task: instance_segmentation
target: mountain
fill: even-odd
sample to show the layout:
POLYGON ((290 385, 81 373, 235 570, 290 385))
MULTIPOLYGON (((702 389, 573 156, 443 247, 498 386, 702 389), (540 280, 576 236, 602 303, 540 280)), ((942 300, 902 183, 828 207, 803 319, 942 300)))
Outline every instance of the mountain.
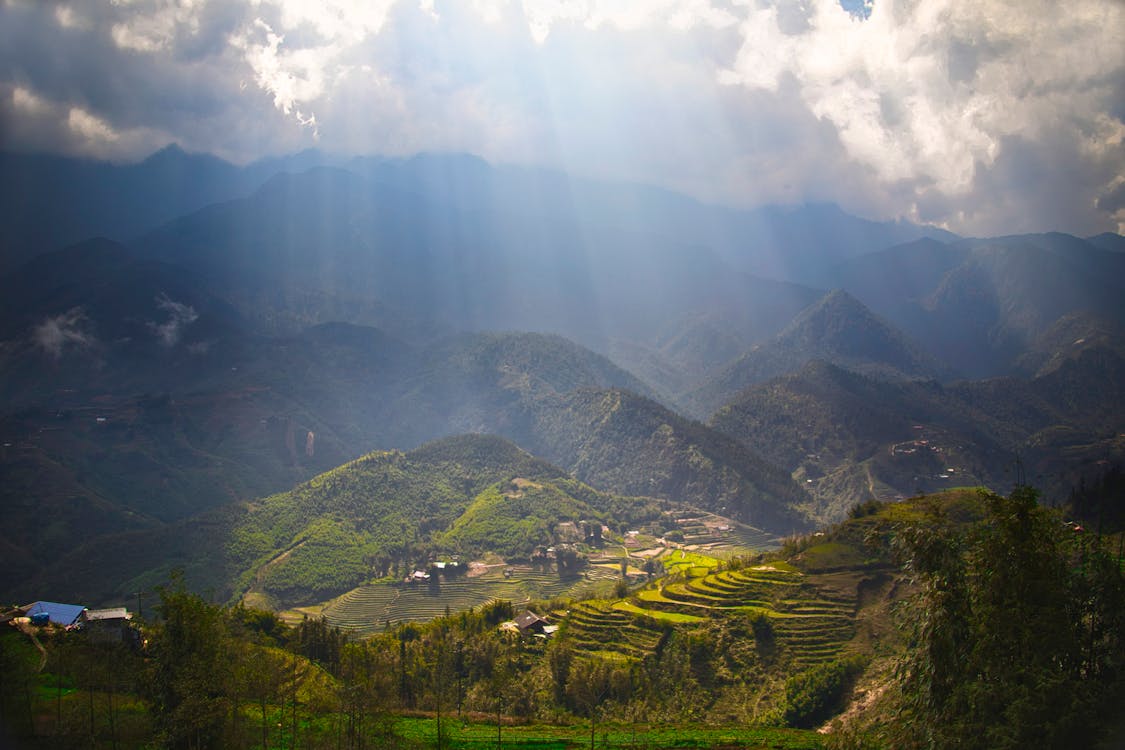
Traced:
POLYGON ((419 372, 404 381, 406 387, 395 392, 372 422, 381 426, 386 444, 409 445, 420 439, 465 431, 500 434, 567 470, 576 478, 599 489, 620 494, 659 497, 710 509, 741 521, 782 533, 805 525, 803 517, 788 506, 806 502, 803 492, 794 486, 790 478, 749 451, 700 424, 686 420, 645 395, 647 387, 606 360, 559 337, 536 334, 474 334, 431 349, 423 355, 419 372))
POLYGON ((568 469, 575 476, 593 486, 618 493, 660 497, 706 509, 776 533, 787 533, 808 526, 798 507, 809 500, 802 489, 795 486, 787 473, 768 463, 742 445, 701 424, 683 418, 652 401, 624 391, 585 389, 542 401, 533 417, 533 430, 524 443, 537 453, 568 469))
POLYGON ((1049 328, 1035 338, 1016 362, 1019 371, 1030 376, 1042 376, 1056 370, 1067 360, 1072 359, 1089 349, 1109 349, 1125 356, 1125 324, 1101 318, 1088 312, 1077 312, 1062 316, 1049 328))
POLYGON ((45 155, 0 152, 0 214, 6 230, 0 242, 0 274, 38 255, 95 236, 106 236, 121 242, 181 215, 213 203, 246 195, 279 170, 302 168, 324 161, 324 157, 312 151, 283 159, 271 159, 240 167, 206 154, 189 154, 173 143, 136 164, 119 164, 45 155))
POLYGON ((170 149, 140 165, 112 166, 12 156, 12 174, 29 173, 28 196, 7 196, 26 216, 13 223, 12 241, 38 222, 43 237, 104 226, 107 237, 62 247, 20 245, 33 259, 0 275, 0 427, 6 511, 0 546, 28 563, 11 569, 11 587, 67 575, 53 560, 91 560, 89 586, 119 585, 128 568, 106 559, 103 544, 139 549, 138 538, 158 540, 169 551, 207 543, 186 525, 287 489, 374 450, 409 451, 433 439, 464 433, 499 434, 600 491, 687 503, 786 534, 866 493, 894 496, 938 479, 943 455, 908 470, 888 458, 919 423, 959 452, 952 467, 994 484, 1016 451, 1061 480, 1081 473, 1081 464, 1116 456, 1123 257, 1110 237, 1029 236, 963 240, 925 228, 864 222, 827 206, 738 210, 708 206, 664 190, 575 179, 552 171, 493 166, 462 154, 351 160, 308 154, 242 168, 170 149), (776 377, 818 358, 900 383, 821 376, 804 402, 782 389, 733 421, 702 426, 669 409, 690 402, 699 416, 727 402, 733 410, 776 377), (1025 378, 938 385, 926 378, 949 378, 938 357, 973 375, 1018 372, 1025 378), (845 289, 828 294, 804 284, 814 281, 845 289), (762 417, 786 426, 775 440, 762 417))
POLYGON ((822 296, 822 292, 808 287, 746 276, 741 281, 744 296, 740 303, 721 306, 716 310, 688 314, 673 322, 647 347, 616 340, 609 342, 607 354, 649 382, 659 386, 666 401, 674 403, 684 394, 696 388, 732 360, 752 346, 768 339, 782 329, 800 312, 822 296))
POLYGON ((95 239, 39 256, 0 281, 0 391, 9 409, 21 406, 61 406, 60 394, 81 390, 134 396, 190 388, 198 389, 223 378, 248 344, 239 315, 186 271, 158 261, 136 258, 121 245, 105 239, 95 239))
POLYGON ((1020 372, 1018 360, 1036 346, 1035 340, 1064 317, 1079 314, 1092 315, 1116 325, 1125 324, 1125 256, 1114 249, 1113 235, 1101 237, 1094 243, 1060 233, 963 240, 945 246, 926 239, 844 262, 832 271, 833 281, 891 320, 919 342, 932 355, 970 378, 1020 372))
POLYGON ((1108 232, 1086 238, 1086 242, 1103 250, 1114 252, 1125 252, 1125 237, 1119 234, 1108 232))
POLYGON ((1022 462, 1028 477, 1058 501, 1081 477, 1125 455, 1125 444, 1117 428, 1125 417, 1125 397, 1119 384, 1125 381, 1125 358, 1110 350, 1090 349, 1067 361, 1048 374, 1031 380, 1008 378, 959 382, 944 386, 934 382, 884 382, 823 362, 812 363, 799 372, 752 387, 714 415, 711 426, 740 441, 772 463, 791 470, 815 499, 821 519, 839 518, 851 505, 869 498, 893 499, 951 486, 980 485, 1005 488, 1014 481, 1017 461, 1022 462))
POLYGON ((818 258, 821 266, 912 237, 947 234, 901 224, 883 226, 850 217, 831 206, 742 211, 707 206, 663 190, 574 179, 552 171, 497 167, 464 155, 424 155, 405 160, 356 160, 343 166, 276 175, 248 197, 214 205, 175 220, 136 240, 143 254, 185 266, 200 274, 259 330, 277 334, 329 319, 371 324, 402 336, 392 317, 458 330, 524 330, 558 333, 595 350, 621 357, 623 365, 641 372, 665 396, 684 391, 726 361, 734 347, 741 351, 774 334, 820 293, 801 284, 766 277, 785 278, 769 259, 797 257, 799 244, 810 263, 818 258), (698 349, 682 345, 700 324, 714 329, 715 346, 698 349))
POLYGON ((731 363, 709 382, 688 397, 687 402, 697 414, 708 414, 749 386, 798 369, 810 360, 822 359, 852 370, 887 379, 947 378, 950 371, 925 353, 902 333, 877 316, 847 292, 836 290, 829 293, 801 313, 772 340, 756 346, 731 363))
MULTIPOLYGON (((118 345, 102 348, 102 364, 72 375, 64 363, 56 369, 34 366, 37 407, 0 416, 0 431, 11 446, 0 459, 12 472, 49 472, 58 479, 51 483, 11 483, 5 490, 11 512, 21 516, 7 527, 20 535, 0 537, 39 564, 56 555, 55 547, 97 553, 97 541, 138 528, 159 539, 195 514, 282 490, 376 448, 410 448, 439 437, 466 432, 498 433, 554 461, 567 461, 564 469, 604 490, 625 494, 645 493, 706 507, 738 506, 740 517, 784 532, 805 524, 786 504, 803 496, 787 477, 737 445, 702 426, 689 424, 645 396, 652 390, 605 358, 553 334, 463 334, 416 346, 375 328, 333 322, 313 327, 296 336, 266 339, 233 335, 230 345, 186 355, 203 362, 180 379, 162 374, 181 361, 118 357, 118 345), (625 389, 616 432, 582 435, 592 415, 575 393, 608 392, 625 389), (49 526, 50 514, 31 512, 22 495, 34 498, 41 509, 91 504, 110 509, 102 525, 49 526), (600 460, 580 465, 576 440, 600 460), (631 431, 637 440, 610 444, 631 431), (648 481, 653 469, 661 473, 659 482, 648 481)), ((83 304, 95 321, 118 321, 89 300, 83 304)), ((123 269, 137 261, 111 247, 110 257, 123 269)), ((150 290, 138 286, 134 297, 143 312, 150 290)), ((87 582, 98 591, 111 584, 95 576, 87 582)), ((92 569, 108 575, 119 567, 103 564, 92 569)), ((22 344, 27 358, 45 356, 22 344)), ((8 584, 27 585, 21 573, 8 584)), ((104 270, 116 267, 107 261, 95 264, 104 270)), ((204 309, 206 298, 189 297, 204 309)), ((180 539, 163 545, 178 550, 180 539)))
POLYGON ((809 204, 742 209, 706 204, 671 191, 639 184, 614 183, 578 178, 548 169, 493 165, 465 154, 421 154, 404 160, 356 159, 346 167, 382 184, 399 186, 413 193, 435 196, 445 203, 471 204, 483 200, 544 218, 570 214, 588 228, 615 227, 623 233, 664 238, 670 245, 708 247, 736 271, 755 276, 821 286, 824 282, 821 270, 841 260, 924 237, 948 243, 958 237, 942 229, 903 222, 877 222, 851 216, 833 204, 809 204))
POLYGON ((564 472, 496 437, 471 435, 445 439, 408 452, 383 452, 366 455, 282 494, 254 502, 232 528, 227 546, 234 569, 244 569, 238 593, 248 588, 274 602, 319 602, 377 576, 375 566, 416 569, 435 554, 466 556, 500 552, 508 558, 529 558, 537 547, 559 543, 555 530, 560 523, 590 521, 633 521, 654 511, 648 501, 610 497, 574 481, 564 472))

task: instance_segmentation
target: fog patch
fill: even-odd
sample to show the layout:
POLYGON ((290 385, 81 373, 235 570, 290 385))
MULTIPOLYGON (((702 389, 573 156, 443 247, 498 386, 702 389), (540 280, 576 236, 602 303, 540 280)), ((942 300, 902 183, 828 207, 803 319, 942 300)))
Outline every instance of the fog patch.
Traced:
POLYGON ((32 329, 32 343, 57 360, 68 349, 89 349, 97 342, 93 335, 82 329, 87 320, 82 307, 75 307, 63 313, 47 318, 32 329))
POLYGON ((179 342, 183 332, 191 323, 198 319, 198 315, 192 306, 172 300, 164 293, 157 296, 156 301, 158 308, 168 314, 168 319, 162 323, 151 322, 148 324, 160 343, 167 348, 172 348, 179 342))

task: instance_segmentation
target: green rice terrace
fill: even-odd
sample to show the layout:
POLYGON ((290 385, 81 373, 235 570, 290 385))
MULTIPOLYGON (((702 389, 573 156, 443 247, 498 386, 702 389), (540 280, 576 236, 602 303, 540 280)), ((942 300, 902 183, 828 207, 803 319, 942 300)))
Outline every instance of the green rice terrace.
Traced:
POLYGON ((855 634, 858 576, 849 574, 809 575, 782 561, 743 567, 691 552, 674 551, 663 560, 670 574, 643 587, 625 601, 584 601, 571 609, 564 632, 580 653, 640 660, 657 649, 664 625, 690 625, 718 617, 731 616, 764 617, 779 659, 799 668, 835 660, 855 634))

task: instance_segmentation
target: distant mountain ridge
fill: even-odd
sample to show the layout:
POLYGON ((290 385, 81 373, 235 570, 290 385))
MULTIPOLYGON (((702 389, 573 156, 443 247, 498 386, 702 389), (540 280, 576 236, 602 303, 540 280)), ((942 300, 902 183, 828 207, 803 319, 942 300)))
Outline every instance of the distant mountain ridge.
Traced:
POLYGON ((326 157, 309 151, 280 159, 264 159, 243 168, 206 154, 189 154, 173 143, 135 164, 120 164, 48 155, 0 152, 0 218, 7 229, 0 240, 0 274, 35 256, 97 235, 123 242, 161 223, 216 202, 244 196, 277 171, 306 168, 326 157))
POLYGON ((789 325, 772 339, 751 349, 725 368, 712 380, 687 398, 698 414, 710 414, 745 388, 800 369, 808 361, 821 359, 855 371, 887 379, 944 379, 950 376, 949 369, 925 353, 904 334, 874 314, 854 297, 842 290, 834 290, 797 315, 789 325))
POLYGON ((1115 246, 1108 236, 1102 236, 1096 244, 1063 234, 1047 234, 964 240, 944 246, 925 239, 851 260, 831 272, 835 282, 905 330, 931 354, 964 375, 978 377, 1018 372, 1020 359, 1042 334, 1066 316, 1088 314, 1117 325, 1125 324, 1125 254, 1104 248, 1115 246))
POLYGON ((822 519, 840 518, 850 505, 872 497, 891 499, 953 486, 976 485, 1003 487, 1014 482, 1017 458, 1035 483, 1056 498, 1101 463, 1125 460, 1125 442, 1118 427, 1125 422, 1125 358, 1110 349, 1090 348, 1060 363, 1056 369, 1036 379, 1006 378, 951 383, 878 381, 825 362, 813 362, 800 371, 750 388, 714 415, 710 425, 741 442, 804 482, 817 501, 822 519))

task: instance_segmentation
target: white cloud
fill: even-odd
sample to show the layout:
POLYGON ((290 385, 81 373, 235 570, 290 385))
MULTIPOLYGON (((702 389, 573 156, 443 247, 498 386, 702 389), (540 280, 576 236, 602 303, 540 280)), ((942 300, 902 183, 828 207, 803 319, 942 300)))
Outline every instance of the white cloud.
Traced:
POLYGON ((289 115, 298 104, 321 97, 325 90, 322 57, 316 50, 283 50, 284 35, 276 33, 264 20, 257 19, 252 27, 231 38, 231 44, 245 54, 245 61, 253 72, 255 81, 259 87, 272 95, 274 106, 289 115))
POLYGON ((179 341, 185 328, 198 319, 198 314, 192 306, 174 301, 162 293, 156 299, 157 307, 168 315, 168 319, 162 323, 149 322, 148 325, 162 345, 168 348, 174 347, 179 341))
POLYGON ((396 0, 323 0, 314 3, 301 0, 256 0, 254 4, 260 15, 229 37, 230 44, 242 53, 245 62, 253 72, 255 83, 273 97, 274 106, 313 132, 314 139, 319 137, 313 103, 327 94, 329 89, 350 70, 346 59, 353 48, 380 33, 396 0), (277 16, 276 25, 271 25, 263 16, 274 10, 277 16))
POLYGON ((73 132, 84 140, 96 143, 112 143, 119 140, 120 136, 107 122, 78 107, 70 107, 67 119, 68 126, 73 132))
POLYGON ((21 86, 14 86, 12 90, 12 102, 15 108, 33 116, 43 114, 49 109, 49 105, 42 99, 33 92, 21 86))
POLYGON ((57 359, 68 349, 88 349, 96 343, 94 337, 82 328, 86 321, 84 311, 80 308, 76 307, 58 315, 46 318, 32 330, 32 342, 51 356, 57 359))
POLYGON ((87 19, 76 12, 73 6, 61 3, 55 6, 54 13, 54 17, 59 26, 65 29, 80 29, 84 30, 89 28, 89 23, 87 19))
POLYGON ((380 32, 386 24, 388 15, 397 0, 319 0, 315 3, 304 0, 262 0, 262 5, 273 5, 279 8, 281 13, 281 27, 286 30, 296 30, 307 24, 314 28, 321 40, 327 44, 342 45, 357 43, 380 32))
POLYGON ((140 52, 152 53, 169 50, 179 32, 184 31, 192 35, 199 32, 199 15, 207 0, 112 0, 113 5, 129 8, 129 14, 125 20, 113 24, 111 28, 112 39, 119 48, 140 52))
POLYGON ((949 0, 882 0, 874 4, 866 21, 851 16, 834 0, 810 0, 803 27, 794 32, 783 31, 776 6, 750 12, 741 26, 742 44, 735 61, 721 77, 725 83, 775 91, 788 79, 794 82, 803 101, 816 116, 833 124, 849 157, 873 170, 883 182, 914 181, 955 197, 972 193, 978 176, 995 165, 1003 145, 1010 136, 1037 142, 1066 134, 1089 151, 1091 160, 1111 156, 1120 163, 1119 119, 1107 116, 1125 65, 1118 34, 1125 25, 1125 5, 1102 2, 1069 3, 1064 11, 1056 4, 1037 0, 1016 4, 995 0, 968 3, 949 0))

